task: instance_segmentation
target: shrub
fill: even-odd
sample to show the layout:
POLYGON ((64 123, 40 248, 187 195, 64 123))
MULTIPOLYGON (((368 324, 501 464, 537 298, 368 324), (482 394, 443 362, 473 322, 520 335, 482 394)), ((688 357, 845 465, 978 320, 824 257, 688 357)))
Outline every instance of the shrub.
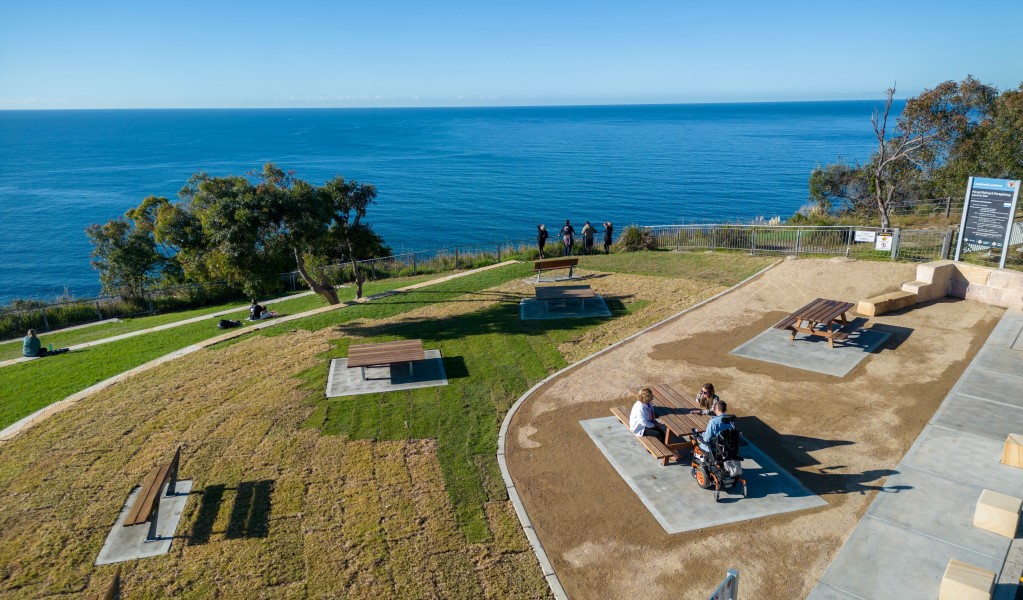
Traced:
POLYGON ((649 229, 638 227, 640 226, 634 224, 628 226, 623 230, 614 246, 616 251, 631 252, 646 250, 657 250, 657 241, 649 229))

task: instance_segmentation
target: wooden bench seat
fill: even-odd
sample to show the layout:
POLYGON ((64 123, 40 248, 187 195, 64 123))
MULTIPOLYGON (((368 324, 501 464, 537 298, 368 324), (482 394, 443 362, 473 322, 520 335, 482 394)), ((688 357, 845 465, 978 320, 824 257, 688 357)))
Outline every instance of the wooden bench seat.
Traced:
MULTIPOLYGON (((676 453, 658 439, 648 436, 640 436, 636 438, 644 447, 649 452, 664 465, 668 464, 669 459, 675 457, 676 453)), ((610 410, 622 423, 627 428, 629 428, 630 415, 631 407, 617 407, 610 410)))
POLYGON ((574 267, 578 265, 580 259, 573 257, 568 257, 564 258, 542 260, 534 262, 533 269, 537 274, 537 282, 539 282, 542 272, 548 270, 562 269, 566 268, 569 270, 568 277, 572 279, 573 275, 574 267))
POLYGON ((155 467, 148 473, 124 521, 123 526, 128 527, 150 522, 150 529, 146 539, 156 539, 156 532, 160 500, 164 484, 168 484, 166 495, 174 495, 177 481, 178 466, 180 461, 180 445, 176 451, 172 460, 167 464, 155 467))

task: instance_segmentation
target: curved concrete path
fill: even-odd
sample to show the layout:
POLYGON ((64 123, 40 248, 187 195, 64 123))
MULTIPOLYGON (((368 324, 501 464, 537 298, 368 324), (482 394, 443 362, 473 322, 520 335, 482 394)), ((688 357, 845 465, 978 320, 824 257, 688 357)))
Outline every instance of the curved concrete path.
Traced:
POLYGON ((566 367, 539 382, 522 395, 512 406, 503 420, 498 439, 497 456, 500 470, 509 494, 509 498, 519 519, 531 547, 536 555, 545 578, 554 596, 559 600, 569 600, 535 531, 518 493, 508 468, 505 455, 506 439, 510 424, 519 407, 530 397, 556 380, 582 365, 676 319, 744 286, 762 275, 782 262, 776 262, 728 289, 664 319, 566 367))
MULTIPOLYGON (((266 321, 262 321, 246 327, 230 330, 226 333, 180 349, 116 375, 49 405, 29 415, 0 431, 0 444, 4 443, 33 425, 112 385, 126 380, 132 376, 207 347, 243 336, 249 333, 291 321, 335 310, 430 286, 493 269, 520 262, 512 260, 484 267, 437 278, 336 305, 330 305, 293 315, 289 315, 266 321)), ((153 332, 162 328, 153 328, 153 332)), ((210 318, 206 316, 198 319, 210 318)))

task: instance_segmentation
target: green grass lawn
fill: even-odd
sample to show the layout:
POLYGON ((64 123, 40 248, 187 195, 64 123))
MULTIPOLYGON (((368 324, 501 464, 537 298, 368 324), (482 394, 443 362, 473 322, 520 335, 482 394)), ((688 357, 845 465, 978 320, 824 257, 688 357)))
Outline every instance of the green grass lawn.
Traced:
MULTIPOLYGON (((0 368, 0 429, 37 410, 117 374, 179 349, 224 333, 216 328, 216 319, 202 321, 88 348, 61 355, 0 368)), ((277 311, 294 314, 325 305, 319 296, 313 295, 288 300, 271 306, 277 311)), ((368 295, 409 285, 425 278, 418 277, 413 279, 391 279, 365 283, 364 294, 368 295)), ((148 320, 145 327, 160 325, 156 318, 168 322, 189 317, 189 313, 173 313, 178 319, 168 319, 173 315, 161 315, 132 320, 132 324, 148 320)), ((243 320, 247 317, 247 308, 220 318, 243 320)), ((350 300, 354 295, 354 289, 341 289, 342 300, 350 300)), ((362 308, 366 305, 344 308, 340 312, 362 308)), ((21 344, 14 344, 17 350, 16 357, 21 355, 21 344)), ((198 312, 199 315, 214 311, 208 308, 198 312)), ((89 331, 79 330, 68 334, 89 331)))
MULTIPOLYGON (((116 323, 108 323, 67 331, 55 331, 39 335, 44 345, 53 344, 54 347, 67 347, 188 319, 247 305, 238 301, 231 302, 183 311, 133 318, 128 318, 116 323)), ((267 307, 272 310, 285 314, 294 314, 310 310, 326 304, 316 293, 275 302, 267 307)), ((416 277, 382 280, 374 282, 367 282, 364 287, 364 295, 416 283, 437 277, 436 275, 422 275, 416 277)), ((22 353, 21 339, 0 343, 0 361, 20 357, 22 353)), ((338 289, 339 300, 343 302, 354 298, 355 287, 338 289)), ((242 320, 247 318, 247 309, 241 309, 229 315, 217 318, 228 318, 242 320)))
MULTIPOLYGON (((389 440, 436 438, 438 457, 459 526, 470 543, 484 541, 489 537, 484 503, 508 499, 496 460, 497 437, 501 422, 513 402, 533 384, 568 364, 557 348, 562 343, 578 339, 588 330, 608 323, 607 319, 576 319, 560 321, 519 321, 518 296, 491 294, 487 297, 500 303, 455 316, 392 324, 361 323, 341 327, 336 349, 322 356, 326 359, 346 356, 353 335, 362 343, 421 337, 427 349, 441 349, 449 381, 447 386, 333 399, 327 399, 323 391, 329 360, 303 374, 311 399, 319 407, 307 423, 328 434, 344 435, 350 439, 389 440)), ((721 254, 711 256, 653 252, 584 258, 582 265, 589 269, 614 272, 706 278, 707 287, 735 284, 773 262, 768 258, 721 254)), ((308 326, 318 328, 360 318, 380 318, 436 302, 471 299, 473 294, 483 294, 481 287, 532 275, 531 265, 522 264, 485 273, 470 280, 459 280, 362 307, 362 315, 354 311, 324 315, 306 321, 308 326)), ((614 302, 612 320, 649 305, 648 299, 628 303, 614 302)))

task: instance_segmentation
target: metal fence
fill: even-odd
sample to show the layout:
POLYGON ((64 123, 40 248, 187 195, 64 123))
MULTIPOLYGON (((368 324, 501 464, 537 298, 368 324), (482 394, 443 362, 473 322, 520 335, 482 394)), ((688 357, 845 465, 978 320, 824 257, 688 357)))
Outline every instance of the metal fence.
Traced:
POLYGON ((853 258, 888 259, 925 262, 947 257, 955 237, 955 229, 935 230, 884 229, 873 227, 843 226, 729 225, 708 224, 704 225, 661 225, 648 227, 660 248, 746 251, 752 254, 776 254, 816 256, 845 256, 853 258), (875 239, 882 234, 892 235, 890 249, 879 249, 875 239))

